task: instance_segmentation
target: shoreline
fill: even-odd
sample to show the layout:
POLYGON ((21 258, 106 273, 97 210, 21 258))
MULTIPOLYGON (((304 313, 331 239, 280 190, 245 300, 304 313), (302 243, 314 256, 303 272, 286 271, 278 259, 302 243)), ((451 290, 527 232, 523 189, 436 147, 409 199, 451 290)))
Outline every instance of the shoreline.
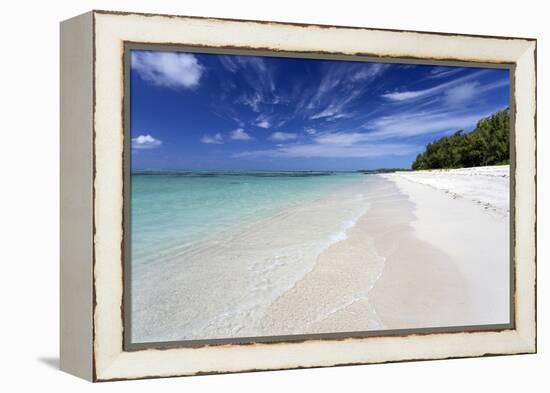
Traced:
MULTIPOLYGON (((375 189, 371 190, 368 198, 371 208, 358 221, 357 225, 350 230, 348 239, 332 246, 319 255, 315 269, 273 304, 264 318, 265 328, 275 334, 298 334, 288 327, 288 319, 295 326, 301 323, 307 334, 321 333, 442 327, 481 324, 481 316, 473 310, 473 297, 468 297, 468 284, 450 255, 417 235, 413 224, 415 220, 415 206, 407 193, 402 192, 392 180, 377 176, 375 189)), ((424 197, 433 198, 433 190, 428 189, 424 197)))
POLYGON ((262 334, 259 324, 264 310, 282 294, 291 288, 314 267, 318 255, 332 245, 345 239, 347 230, 368 207, 364 200, 364 178, 359 176, 358 181, 314 200, 306 200, 269 216, 185 248, 172 257, 165 257, 152 264, 134 266, 132 283, 133 331, 134 342, 248 336, 262 334))

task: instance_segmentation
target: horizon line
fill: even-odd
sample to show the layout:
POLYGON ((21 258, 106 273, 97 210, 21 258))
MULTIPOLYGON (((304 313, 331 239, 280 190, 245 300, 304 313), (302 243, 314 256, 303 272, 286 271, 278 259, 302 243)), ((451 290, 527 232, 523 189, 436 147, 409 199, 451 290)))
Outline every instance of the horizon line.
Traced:
POLYGON ((379 167, 375 168, 366 168, 345 170, 327 169, 305 169, 301 170, 297 169, 196 169, 174 168, 133 168, 129 171, 132 173, 139 171, 168 171, 177 172, 175 171, 184 172, 342 172, 347 173, 351 172, 372 171, 387 169, 399 169, 406 170, 411 168, 391 167, 379 167))

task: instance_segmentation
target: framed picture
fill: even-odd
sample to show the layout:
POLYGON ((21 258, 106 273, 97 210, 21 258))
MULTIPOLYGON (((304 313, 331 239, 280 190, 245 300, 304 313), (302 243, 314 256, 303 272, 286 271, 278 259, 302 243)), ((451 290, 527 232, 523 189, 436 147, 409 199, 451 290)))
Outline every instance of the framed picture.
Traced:
POLYGON ((523 38, 495 37, 313 25, 93 11, 61 23, 61 369, 93 381, 97 381, 528 353, 536 352, 536 40, 523 38))

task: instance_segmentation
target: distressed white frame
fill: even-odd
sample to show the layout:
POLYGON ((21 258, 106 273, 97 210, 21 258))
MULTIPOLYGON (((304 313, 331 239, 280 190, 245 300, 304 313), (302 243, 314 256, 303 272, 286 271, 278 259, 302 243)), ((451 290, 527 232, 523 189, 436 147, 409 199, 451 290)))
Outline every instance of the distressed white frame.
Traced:
MULTIPOLYGON (((92 345, 91 352, 62 349, 62 368, 91 380, 97 381, 226 372, 331 366, 335 365, 506 354, 531 353, 536 352, 536 246, 536 40, 379 30, 362 28, 335 27, 136 14, 126 14, 95 11, 76 18, 91 26, 92 53, 93 69, 91 92, 94 104, 90 156, 94 169, 90 175, 93 182, 93 202, 92 209, 94 230, 92 247, 93 279, 90 275, 91 267, 83 264, 82 271, 90 276, 91 294, 87 287, 72 296, 81 296, 85 306, 81 312, 92 312, 94 327, 73 339, 88 340, 82 345, 92 345), (123 238, 123 60, 124 42, 171 44, 193 46, 248 48, 294 52, 327 53, 489 63, 514 63, 515 109, 515 223, 516 241, 514 250, 515 266, 515 328, 510 330, 378 337, 244 345, 232 344, 194 348, 148 349, 124 352, 123 347, 123 314, 121 309, 123 290, 123 268, 121 247, 123 238), (63 358, 68 356, 79 365, 71 369, 63 366, 63 358)), ((62 315, 62 328, 73 322, 62 315)), ((75 307, 72 302, 65 308, 75 307)))

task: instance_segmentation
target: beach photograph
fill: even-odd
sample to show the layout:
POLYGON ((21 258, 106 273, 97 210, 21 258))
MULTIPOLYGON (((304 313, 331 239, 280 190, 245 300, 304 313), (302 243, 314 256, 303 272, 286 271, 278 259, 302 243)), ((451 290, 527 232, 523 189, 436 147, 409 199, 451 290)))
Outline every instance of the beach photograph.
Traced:
POLYGON ((349 60, 144 49, 129 50, 129 121, 126 127, 129 189, 127 193, 125 275, 130 343, 137 344, 215 340, 291 339, 295 336, 371 333, 474 329, 509 325, 512 318, 510 240, 511 227, 510 68, 497 66, 424 64, 366 59, 349 60))

